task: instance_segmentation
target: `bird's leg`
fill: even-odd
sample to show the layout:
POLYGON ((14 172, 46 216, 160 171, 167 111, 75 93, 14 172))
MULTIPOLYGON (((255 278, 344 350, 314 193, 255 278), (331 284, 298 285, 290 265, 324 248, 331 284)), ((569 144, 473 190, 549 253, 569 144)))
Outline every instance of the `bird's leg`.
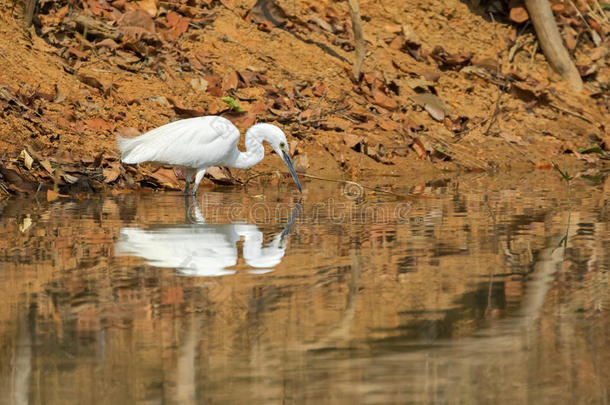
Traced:
POLYGON ((193 175, 195 172, 191 170, 187 170, 185 174, 185 178, 186 182, 185 187, 184 194, 187 195, 189 194, 189 189, 190 185, 193 175))
POLYGON ((195 195, 184 195, 185 203, 185 217, 192 223, 200 224, 206 222, 204 217, 196 201, 195 195))
POLYGON ((196 174, 195 178, 195 182, 192 190, 191 191, 191 195, 195 195, 199 185, 205 174, 207 168, 205 169, 199 169, 196 174))

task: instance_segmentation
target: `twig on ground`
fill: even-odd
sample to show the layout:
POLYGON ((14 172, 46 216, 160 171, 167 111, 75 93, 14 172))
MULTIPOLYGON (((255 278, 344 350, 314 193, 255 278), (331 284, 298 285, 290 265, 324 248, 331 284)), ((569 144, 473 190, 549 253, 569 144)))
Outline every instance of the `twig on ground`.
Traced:
POLYGON ((557 105, 553 103, 549 103, 549 106, 567 114, 581 119, 591 124, 595 124, 595 122, 589 119, 581 114, 578 113, 564 108, 557 105))
POLYGON ((610 18, 608 18, 605 12, 602 8, 599 1, 597 1, 593 3, 597 6, 596 7, 595 11, 591 9, 591 8, 588 3, 584 3, 591 12, 591 15, 601 24, 610 22, 610 18))
POLYGON ((580 18, 589 31, 591 38, 596 46, 599 46, 601 39, 597 33, 592 28, 578 8, 574 3, 572 0, 569 1, 569 2, 580 18))
POLYGON ((486 129, 484 133, 484 136, 488 136, 492 126, 495 122, 497 118, 497 116, 499 112, 500 102, 503 92, 502 86, 498 86, 498 93, 495 104, 494 110, 491 115, 489 119, 489 124, 486 129))

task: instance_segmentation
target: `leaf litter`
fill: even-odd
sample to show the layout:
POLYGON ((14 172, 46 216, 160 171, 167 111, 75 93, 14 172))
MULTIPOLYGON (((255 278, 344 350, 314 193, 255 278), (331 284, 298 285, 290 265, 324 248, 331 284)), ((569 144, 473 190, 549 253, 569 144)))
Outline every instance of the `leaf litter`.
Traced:
MULTIPOLYGON (((347 6, 330 1, 293 3, 286 1, 258 0, 254 6, 237 1, 150 2, 118 2, 42 2, 35 23, 34 46, 61 61, 43 60, 52 76, 26 77, 15 71, 10 82, 0 84, 0 113, 25 133, 32 133, 28 148, 15 148, 5 141, 8 153, 2 162, 1 190, 7 192, 34 192, 40 188, 57 189, 61 195, 79 189, 135 186, 178 189, 182 180, 169 167, 146 170, 121 165, 113 142, 116 134, 133 136, 175 119, 212 114, 225 115, 243 130, 260 120, 280 123, 307 152, 303 168, 349 172, 367 167, 383 173, 389 164, 405 171, 420 168, 423 160, 433 164, 452 162, 456 168, 479 169, 511 164, 523 156, 513 150, 533 147, 524 135, 522 122, 547 134, 535 140, 536 150, 547 141, 559 153, 566 153, 589 164, 600 164, 587 156, 606 156, 584 151, 609 148, 607 124, 603 118, 608 112, 607 73, 608 18, 579 1, 574 8, 555 1, 553 10, 567 44, 587 85, 585 93, 574 97, 558 84, 533 43, 527 15, 519 2, 513 2, 502 12, 516 24, 503 26, 480 20, 461 4, 432 1, 424 8, 401 9, 399 5, 363 4, 369 51, 361 81, 355 81, 344 63, 352 58, 354 46, 347 6), (447 7, 454 8, 452 32, 464 32, 462 37, 452 38, 449 31, 437 32, 427 27, 432 19, 444 21, 447 7), (485 138, 497 91, 505 94, 498 109, 496 137, 485 138), (598 137, 595 143, 569 135, 580 132, 598 137), (484 147, 468 148, 465 139, 484 147), (73 151, 75 157, 66 158, 65 150, 73 151), (408 15, 410 24, 399 18, 408 15)), ((221 170, 208 173, 212 181, 238 180, 221 170)), ((11 43, 4 40, 0 47, 12 52, 11 43)))

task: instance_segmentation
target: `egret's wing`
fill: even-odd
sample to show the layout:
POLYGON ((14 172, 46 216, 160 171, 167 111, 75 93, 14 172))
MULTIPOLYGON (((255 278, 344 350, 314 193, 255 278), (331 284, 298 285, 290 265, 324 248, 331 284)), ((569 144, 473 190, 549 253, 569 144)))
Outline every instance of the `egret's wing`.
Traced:
POLYGON ((126 163, 139 163, 147 161, 196 168, 205 168, 222 163, 235 149, 240 137, 239 130, 228 120, 222 117, 214 116, 208 116, 181 120, 173 122, 152 130, 140 136, 133 138, 119 138, 117 143, 122 155, 122 161, 126 163))

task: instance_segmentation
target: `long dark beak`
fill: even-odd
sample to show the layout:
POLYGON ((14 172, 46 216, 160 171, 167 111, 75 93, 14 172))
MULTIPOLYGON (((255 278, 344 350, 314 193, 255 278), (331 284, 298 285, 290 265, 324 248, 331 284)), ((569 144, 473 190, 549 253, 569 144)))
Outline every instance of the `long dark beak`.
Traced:
POLYGON ((282 157, 288 168, 292 177, 296 184, 300 192, 302 193, 302 188, 298 177, 292 163, 290 156, 284 151, 282 151, 282 157))

